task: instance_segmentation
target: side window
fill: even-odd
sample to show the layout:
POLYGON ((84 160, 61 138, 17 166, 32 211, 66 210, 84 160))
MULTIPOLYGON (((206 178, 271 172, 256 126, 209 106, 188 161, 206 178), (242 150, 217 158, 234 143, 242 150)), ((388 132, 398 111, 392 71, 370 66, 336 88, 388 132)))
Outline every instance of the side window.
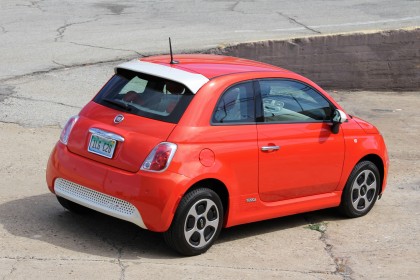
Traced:
POLYGON ((254 97, 253 82, 245 82, 233 86, 228 89, 224 92, 222 96, 219 100, 214 111, 212 119, 212 123, 226 123, 251 122, 255 122, 255 110, 254 97))
POLYGON ((300 82, 288 80, 259 80, 264 117, 264 122, 302 122, 325 121, 330 121, 333 110, 332 105, 319 93, 309 86, 300 82))

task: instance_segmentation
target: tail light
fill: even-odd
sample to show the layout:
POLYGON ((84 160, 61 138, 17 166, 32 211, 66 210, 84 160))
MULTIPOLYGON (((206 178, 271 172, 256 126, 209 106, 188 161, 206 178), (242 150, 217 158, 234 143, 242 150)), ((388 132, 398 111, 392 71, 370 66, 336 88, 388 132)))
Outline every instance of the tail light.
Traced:
POLYGON ((77 121, 79 117, 78 116, 74 116, 69 119, 64 127, 60 136, 60 142, 61 142, 65 145, 67 145, 70 134, 73 127, 77 121))
POLYGON ((148 156, 141 166, 141 170, 156 172, 161 172, 165 170, 169 165, 174 155, 177 148, 176 144, 171 143, 167 142, 162 142, 155 147, 148 156))

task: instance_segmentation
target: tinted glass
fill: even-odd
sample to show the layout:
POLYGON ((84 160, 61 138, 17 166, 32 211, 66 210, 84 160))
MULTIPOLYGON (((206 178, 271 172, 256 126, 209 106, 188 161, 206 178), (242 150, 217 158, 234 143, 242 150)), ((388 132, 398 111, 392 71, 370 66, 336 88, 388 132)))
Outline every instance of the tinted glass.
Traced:
POLYGON ((94 101, 102 105, 141 116, 154 119, 168 122, 177 123, 193 97, 191 91, 181 84, 176 82, 152 76, 125 70, 119 70, 104 87, 94 99, 94 101))
POLYGON ((244 123, 249 122, 255 122, 255 115, 254 111, 255 107, 253 86, 253 82, 248 82, 235 85, 226 90, 222 96, 219 100, 214 112, 212 120, 213 123, 236 123, 240 122, 244 123))
POLYGON ((264 80, 259 81, 261 94, 264 117, 264 122, 302 122, 325 121, 330 121, 333 108, 331 104, 319 93, 309 86, 299 82, 288 80, 264 80))

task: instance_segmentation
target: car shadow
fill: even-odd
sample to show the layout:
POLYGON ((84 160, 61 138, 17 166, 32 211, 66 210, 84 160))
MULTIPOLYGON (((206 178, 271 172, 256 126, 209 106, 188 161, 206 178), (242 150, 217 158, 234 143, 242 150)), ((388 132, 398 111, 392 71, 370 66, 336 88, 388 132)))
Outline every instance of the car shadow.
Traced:
POLYGON ((292 228, 299 228, 308 227, 308 225, 339 220, 344 218, 339 214, 337 209, 324 209, 321 210, 277 218, 232 227, 224 229, 219 237, 217 243, 230 242, 243 238, 265 234, 277 231, 286 230, 292 228))
MULTIPOLYGON (((93 211, 85 215, 74 214, 61 207, 52 194, 43 194, 6 202, 0 205, 0 224, 12 235, 39 241, 77 252, 105 257, 113 258, 117 255, 125 259, 147 258, 152 259, 164 259, 179 258, 180 256, 167 247, 161 234, 144 230, 133 224, 93 211)), ((332 209, 318 211, 280 218, 227 228, 222 231, 216 243, 234 242, 239 239, 261 234, 298 227, 303 227, 311 223, 336 220, 342 218, 332 209)), ((7 242, 12 242, 5 238, 7 242)))

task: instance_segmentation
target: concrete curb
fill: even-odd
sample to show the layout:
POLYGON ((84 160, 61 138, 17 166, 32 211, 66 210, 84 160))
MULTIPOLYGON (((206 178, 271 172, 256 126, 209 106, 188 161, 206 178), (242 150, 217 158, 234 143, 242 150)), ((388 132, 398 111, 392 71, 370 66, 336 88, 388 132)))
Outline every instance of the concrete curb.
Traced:
POLYGON ((308 77, 325 88, 348 89, 381 90, 404 90, 414 91, 420 89, 420 28, 411 28, 386 31, 327 35, 275 41, 277 40, 243 43, 220 47, 206 51, 209 53, 220 54, 252 59, 276 65, 291 70, 308 77))

